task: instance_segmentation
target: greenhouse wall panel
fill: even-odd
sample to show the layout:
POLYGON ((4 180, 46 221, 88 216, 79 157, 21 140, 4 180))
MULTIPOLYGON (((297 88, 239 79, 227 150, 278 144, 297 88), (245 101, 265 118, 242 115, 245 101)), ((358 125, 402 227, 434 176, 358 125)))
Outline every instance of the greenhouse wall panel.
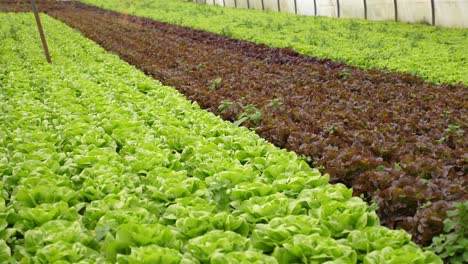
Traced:
POLYGON ((262 1, 263 0, 249 0, 250 2, 250 8, 253 9, 259 10, 263 10, 262 1))
POLYGON ((237 0, 225 0, 226 6, 227 7, 235 7, 236 5, 235 1, 237 0))
POLYGON ((278 10, 278 1, 276 0, 264 0, 264 6, 265 10, 279 11, 278 10))
POLYGON ((435 21, 436 25, 448 27, 453 27, 468 28, 468 0, 435 0, 435 21))
POLYGON ((411 0, 409 1, 398 1, 398 21, 404 22, 417 23, 423 23, 432 24, 432 15, 431 0, 411 0))
POLYGON ((310 0, 297 0, 297 8, 298 14, 305 15, 309 15, 313 16, 315 13, 314 6, 314 2, 310 0))
MULTIPOLYGON (((285 12, 313 16, 316 14, 319 16, 338 17, 338 9, 337 0, 262 0, 251 0, 192 0, 195 2, 229 7, 246 8, 261 10, 268 10, 285 12), (315 11, 314 1, 316 4, 317 11, 315 11)), ((431 0, 366 0, 367 4, 367 20, 378 20, 393 21, 396 19, 395 14, 395 1, 397 10, 397 20, 400 22, 432 24, 433 20, 431 0)), ((447 27, 468 28, 468 0, 434 0, 434 15, 435 25, 447 27)), ((350 18, 365 19, 364 0, 339 0, 341 18, 350 18)))
POLYGON ((283 12, 291 13, 295 13, 294 0, 280 0, 280 11, 283 12))
POLYGON ((337 17, 337 11, 336 0, 316 0, 317 6, 317 14, 318 16, 337 17))
POLYGON ((365 18, 364 11, 364 4, 363 0, 343 0, 345 1, 340 1, 340 17, 347 18, 358 18, 363 19, 365 18))
POLYGON ((367 0, 367 6, 368 16, 367 16, 369 20, 395 20, 395 16, 394 1, 392 0, 367 0))
POLYGON ((240 8, 248 8, 248 0, 237 0, 237 7, 240 8))

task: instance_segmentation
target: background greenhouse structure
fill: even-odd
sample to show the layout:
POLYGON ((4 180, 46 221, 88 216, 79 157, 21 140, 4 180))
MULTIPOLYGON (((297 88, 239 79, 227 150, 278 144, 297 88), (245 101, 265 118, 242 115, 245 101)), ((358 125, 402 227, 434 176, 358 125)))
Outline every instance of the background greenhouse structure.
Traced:
POLYGON ((392 20, 401 22, 416 23, 423 23, 447 27, 468 28, 468 0, 194 0, 195 2, 221 6, 262 10, 278 11, 304 15, 365 19, 374 20, 392 20))

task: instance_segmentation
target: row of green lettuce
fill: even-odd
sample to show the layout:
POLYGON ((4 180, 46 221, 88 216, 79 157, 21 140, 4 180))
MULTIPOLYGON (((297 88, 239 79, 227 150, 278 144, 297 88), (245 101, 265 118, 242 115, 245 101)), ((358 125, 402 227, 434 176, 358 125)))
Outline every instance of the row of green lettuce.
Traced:
POLYGON ((443 263, 433 252, 420 250, 404 231, 393 231, 381 226, 374 210, 343 185, 329 185, 327 176, 310 167, 295 154, 276 148, 248 130, 224 121, 187 100, 173 88, 163 86, 58 21, 44 15, 42 19, 46 29, 53 61, 51 65, 45 62, 32 14, 0 13, 0 198, 0 262, 11 263, 367 263, 443 263))
POLYGON ((468 84, 468 29, 450 29, 426 25, 389 22, 381 22, 350 19, 336 19, 321 17, 299 16, 283 13, 226 8, 215 6, 201 5, 181 0, 134 0, 130 1, 112 0, 80 0, 82 2, 117 11, 221 34, 226 36, 264 44, 275 47, 287 47, 295 50, 303 54, 340 61, 350 65, 366 69, 374 68, 413 74, 436 83, 459 83, 468 84))

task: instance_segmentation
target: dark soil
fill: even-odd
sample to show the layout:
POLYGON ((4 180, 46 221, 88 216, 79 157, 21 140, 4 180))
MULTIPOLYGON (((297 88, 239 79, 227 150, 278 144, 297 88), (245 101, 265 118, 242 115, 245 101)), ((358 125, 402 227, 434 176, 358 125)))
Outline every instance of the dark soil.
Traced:
MULTIPOLYGON (((404 228, 413 235, 413 240, 422 245, 430 243, 433 236, 441 232, 446 212, 453 201, 467 200, 468 196, 468 145, 467 141, 468 107, 468 89, 462 85, 433 85, 411 75, 372 70, 366 71, 328 60, 322 60, 301 55, 289 49, 279 49, 228 38, 214 34, 101 9, 74 2, 62 3, 39 1, 39 9, 77 29, 109 51, 117 53, 121 58, 167 85, 174 86, 189 99, 197 102, 204 108, 230 121, 245 120, 242 124, 256 130, 258 134, 276 145, 309 157, 311 165, 322 168, 331 175, 332 182, 341 182, 354 189, 355 196, 363 194, 368 201, 376 201, 379 207, 378 212, 384 225, 393 228, 404 228)), ((0 1, 0 11, 30 11, 29 1, 0 1)))

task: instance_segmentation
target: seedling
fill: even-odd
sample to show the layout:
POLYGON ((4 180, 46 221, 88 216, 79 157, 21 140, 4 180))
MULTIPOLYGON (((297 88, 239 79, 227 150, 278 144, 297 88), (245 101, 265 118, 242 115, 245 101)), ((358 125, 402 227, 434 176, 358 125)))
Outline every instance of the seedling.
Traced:
POLYGON ((395 163, 394 165, 394 169, 399 170, 399 171, 402 170, 402 166, 398 163, 395 163))
POLYGON ((383 171, 387 168, 386 167, 382 165, 378 165, 376 168, 377 171, 383 171))
POLYGON ((223 100, 221 104, 218 106, 218 110, 222 112, 220 113, 224 113, 232 107, 233 103, 232 101, 227 100, 223 100))
POLYGON ((216 90, 218 85, 222 82, 222 78, 218 78, 214 79, 211 83, 210 88, 212 90, 216 90))
POLYGON ((333 125, 328 127, 324 130, 327 132, 331 134, 332 134, 337 131, 338 131, 338 127, 333 125))
MULTIPOLYGON (((302 160, 308 163, 312 162, 312 157, 302 154, 298 157, 302 160)), ((323 166, 316 167, 314 166, 315 168, 320 170, 319 167, 323 167, 320 169, 324 169, 323 166)))
POLYGON ((429 179, 421 178, 420 181, 424 184, 428 185, 431 181, 431 179, 429 179))
POLYGON ((468 200, 460 203, 453 203, 454 208, 455 209, 447 212, 447 217, 444 221, 444 225, 443 234, 433 239, 433 243, 431 246, 432 250, 447 261, 447 263, 466 263, 466 234, 468 226, 468 200))
POLYGON ((218 85, 222 82, 222 78, 217 78, 213 80, 211 85, 210 88, 212 89, 216 89, 218 85))
POLYGON ((249 104, 243 109, 245 109, 243 113, 239 115, 239 119, 234 123, 237 127, 238 126, 245 122, 249 120, 257 124, 261 121, 263 113, 262 111, 258 109, 255 105, 251 104, 249 104))
POLYGON ((341 71, 339 75, 339 77, 344 79, 348 78, 351 74, 351 73, 348 69, 345 69, 341 70, 341 71))
POLYGON ((464 134, 464 130, 459 127, 461 126, 457 125, 450 124, 445 130, 447 132, 455 133, 461 136, 464 134))
POLYGON ((426 202, 419 207, 422 208, 428 208, 431 204, 432 206, 432 202, 430 201, 428 201, 426 202))
POLYGON ((438 139, 438 142, 441 143, 447 142, 451 134, 456 134, 460 136, 463 136, 464 134, 464 130, 459 127, 461 126, 457 125, 451 124, 443 131, 450 133, 450 134, 444 134, 442 137, 438 139))
POLYGON ((283 99, 277 98, 270 100, 269 104, 267 105, 269 106, 273 109, 275 110, 279 110, 282 105, 284 104, 282 100, 283 99))
POLYGON ((443 136, 437 140, 439 143, 443 143, 447 142, 447 141, 449 137, 450 136, 444 136, 446 135, 443 136))

